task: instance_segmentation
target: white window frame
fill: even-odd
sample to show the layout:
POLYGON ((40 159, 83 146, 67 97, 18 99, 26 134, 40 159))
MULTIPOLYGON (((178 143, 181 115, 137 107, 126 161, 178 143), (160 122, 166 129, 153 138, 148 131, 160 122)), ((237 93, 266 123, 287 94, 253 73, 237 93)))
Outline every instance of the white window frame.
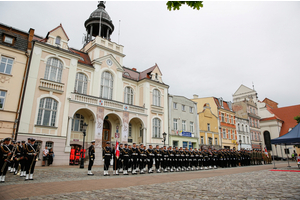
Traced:
POLYGON ((78 113, 75 113, 73 118, 72 121, 72 125, 71 130, 73 131, 82 132, 83 130, 84 116, 78 113), (76 121, 77 123, 75 123, 76 121), (77 126, 75 125, 77 124, 77 126))
POLYGON ((53 142, 51 141, 46 141, 45 146, 46 148, 46 145, 48 150, 49 150, 53 148, 53 142))
POLYGON ((178 130, 178 119, 174 118, 173 121, 173 128, 174 130, 178 130))
POLYGON ((63 69, 63 63, 59 59, 55 58, 52 57, 47 60, 45 72, 44 77, 44 79, 60 83, 61 81, 63 69))
POLYGON ((211 145, 213 144, 213 141, 211 137, 208 137, 208 144, 211 145))
POLYGON ((88 77, 83 73, 78 72, 76 75, 75 87, 75 91, 78 93, 83 94, 87 94, 87 87, 88 81, 88 77), (80 91, 79 88, 79 87, 81 87, 80 91))
POLYGON ((57 36, 55 40, 55 44, 58 45, 62 44, 61 43, 61 37, 59 36, 57 36))
POLYGON ((222 114, 221 112, 221 118, 222 122, 225 122, 225 118, 223 117, 225 117, 223 112, 222 114))
POLYGON ((15 38, 5 35, 3 35, 4 39, 3 42, 9 44, 11 44, 11 46, 14 42, 15 38))
POLYGON ((39 106, 38 116, 37 121, 37 125, 48 126, 50 126, 55 127, 56 123, 56 120, 58 103, 55 99, 47 97, 40 99, 39 106), (50 112, 49 115, 49 119, 47 123, 44 123, 46 112, 50 112), (51 105, 49 105, 50 103, 51 105), (50 106, 50 108, 48 107, 50 106))
POLYGON ((152 137, 155 138, 161 138, 160 134, 161 130, 161 120, 158 118, 153 118, 152 123, 152 130, 153 128, 152 133, 152 137))
POLYGON ((193 107, 189 107, 190 109, 190 113, 193 113, 193 107))
POLYGON ((6 56, 1 56, 0 69, 1 70, 1 69, 4 64, 3 71, 1 71, 0 72, 1 73, 5 74, 9 74, 10 75, 12 71, 14 60, 13 58, 5 57, 6 56), (8 66, 10 66, 10 70, 8 73, 7 70, 8 68, 9 70, 8 66), (7 60, 4 60, 5 59, 7 60))
POLYGON ((173 102, 173 109, 179 109, 177 107, 177 103, 175 102, 173 102))
POLYGON ((185 105, 182 105, 182 111, 186 112, 184 111, 187 111, 185 109, 185 105))
POLYGON ((190 122, 190 132, 193 133, 194 131, 194 122, 190 122))
POLYGON ((207 123, 207 131, 211 131, 210 124, 211 123, 207 123))
POLYGON ((7 91, 1 90, 0 91, 0 101, 2 105, 2 109, 1 107, 0 110, 4 110, 5 102, 6 95, 7 91))
POLYGON ((153 105, 156 106, 160 106, 161 105, 161 101, 160 103, 161 99, 161 95, 159 90, 158 89, 154 89, 153 92, 153 105))
POLYGON ((134 95, 133 89, 132 88, 127 86, 126 88, 125 86, 124 95, 124 103, 128 104, 133 105, 134 95))
POLYGON ((223 133, 223 138, 227 138, 226 135, 226 131, 223 127, 222 131, 223 133))
POLYGON ((215 145, 218 145, 218 138, 215 138, 215 145))
POLYGON ((201 136, 200 138, 201 144, 204 144, 204 136, 201 136))
POLYGON ((113 93, 113 76, 110 72, 106 71, 105 70, 102 74, 101 78, 100 95, 101 98, 110 99, 112 99, 113 93))
POLYGON ((186 120, 182 120, 182 131, 186 131, 186 120))

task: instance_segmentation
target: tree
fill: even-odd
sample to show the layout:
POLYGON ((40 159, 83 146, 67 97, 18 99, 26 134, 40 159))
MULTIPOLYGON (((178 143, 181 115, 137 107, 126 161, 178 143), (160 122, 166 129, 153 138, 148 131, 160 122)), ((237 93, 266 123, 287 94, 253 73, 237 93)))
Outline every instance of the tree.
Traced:
POLYGON ((179 10, 182 5, 185 4, 186 4, 190 7, 194 9, 201 10, 199 9, 203 7, 203 1, 169 1, 166 3, 167 7, 167 8, 170 12, 173 8, 173 10, 179 10))
POLYGON ((298 122, 296 123, 300 123, 300 116, 299 115, 293 118, 298 122))

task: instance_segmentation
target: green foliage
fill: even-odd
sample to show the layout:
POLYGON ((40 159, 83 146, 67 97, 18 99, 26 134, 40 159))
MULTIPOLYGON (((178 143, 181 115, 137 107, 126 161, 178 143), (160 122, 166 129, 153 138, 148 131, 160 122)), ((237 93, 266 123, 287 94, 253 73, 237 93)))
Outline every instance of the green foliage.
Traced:
POLYGON ((300 123, 300 116, 299 115, 293 118, 298 122, 296 123, 300 123))
POLYGON ((173 10, 179 10, 182 5, 185 4, 186 4, 190 7, 194 9, 201 10, 199 9, 203 7, 203 1, 169 1, 166 3, 167 7, 167 8, 170 12, 173 8, 173 10))

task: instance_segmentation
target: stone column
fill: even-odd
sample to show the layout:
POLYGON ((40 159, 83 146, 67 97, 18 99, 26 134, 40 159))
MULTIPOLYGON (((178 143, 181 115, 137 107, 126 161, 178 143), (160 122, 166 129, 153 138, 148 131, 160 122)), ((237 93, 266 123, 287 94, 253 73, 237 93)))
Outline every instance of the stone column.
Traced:
POLYGON ((212 133, 212 144, 213 146, 216 145, 215 142, 214 133, 212 133))
POLYGON ((147 142, 146 133, 146 128, 143 128, 143 143, 145 146, 147 142))
POLYGON ((93 26, 91 24, 90 29, 90 34, 89 38, 90 36, 89 41, 92 41, 92 36, 93 26))
POLYGON ((70 117, 68 119, 68 125, 66 141, 65 152, 70 152, 71 149, 70 144, 71 131, 72 121, 72 119, 74 118, 70 117))

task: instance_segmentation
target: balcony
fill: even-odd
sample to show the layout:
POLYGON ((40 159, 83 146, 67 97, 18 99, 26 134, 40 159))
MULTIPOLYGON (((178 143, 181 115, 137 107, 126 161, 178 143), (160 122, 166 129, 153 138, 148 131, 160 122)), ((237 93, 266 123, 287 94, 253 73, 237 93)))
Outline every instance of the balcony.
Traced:
POLYGON ((64 84, 62 83, 52 81, 44 79, 40 79, 40 83, 39 88, 40 90, 51 91, 56 93, 60 93, 60 94, 64 92, 64 84))
POLYGON ((97 106, 101 106, 107 109, 112 110, 126 111, 134 113, 142 114, 146 114, 146 108, 141 107, 133 105, 128 105, 124 103, 112 100, 107 99, 103 99, 98 97, 82 94, 76 93, 71 93, 71 101, 80 102, 80 103, 89 104, 97 106))

